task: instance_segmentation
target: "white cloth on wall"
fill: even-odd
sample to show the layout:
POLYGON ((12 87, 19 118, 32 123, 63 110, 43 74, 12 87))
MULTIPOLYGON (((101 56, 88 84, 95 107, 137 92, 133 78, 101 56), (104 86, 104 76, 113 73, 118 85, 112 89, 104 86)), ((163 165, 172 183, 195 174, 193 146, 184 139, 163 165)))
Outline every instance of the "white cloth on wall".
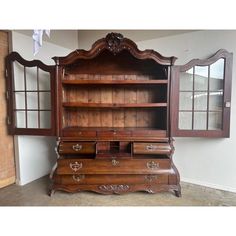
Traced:
POLYGON ((34 48, 33 52, 34 56, 38 53, 41 46, 42 46, 43 37, 44 31, 49 38, 50 36, 50 30, 34 30, 32 37, 34 41, 34 48))

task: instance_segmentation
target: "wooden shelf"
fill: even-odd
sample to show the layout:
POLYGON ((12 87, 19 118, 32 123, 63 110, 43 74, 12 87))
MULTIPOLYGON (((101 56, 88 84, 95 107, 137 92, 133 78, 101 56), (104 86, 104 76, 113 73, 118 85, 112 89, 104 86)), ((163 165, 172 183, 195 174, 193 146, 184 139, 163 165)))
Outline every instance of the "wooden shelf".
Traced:
POLYGON ((122 104, 118 104, 112 103, 114 104, 108 103, 88 103, 70 102, 64 102, 63 105, 63 107, 72 108, 110 108, 114 109, 119 108, 148 108, 163 107, 167 107, 167 103, 132 103, 122 104))
POLYGON ((166 80, 62 80, 62 83, 68 85, 112 85, 116 84, 117 85, 149 85, 162 84, 166 84, 169 82, 166 80))

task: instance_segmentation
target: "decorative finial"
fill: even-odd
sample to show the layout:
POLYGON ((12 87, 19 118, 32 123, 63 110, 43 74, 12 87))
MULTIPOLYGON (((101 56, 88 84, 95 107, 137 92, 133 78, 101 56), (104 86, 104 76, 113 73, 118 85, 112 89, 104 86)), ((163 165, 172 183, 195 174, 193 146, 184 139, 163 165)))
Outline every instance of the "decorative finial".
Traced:
POLYGON ((114 55, 118 53, 122 48, 120 47, 121 43, 122 42, 124 38, 122 34, 118 33, 112 33, 114 32, 107 34, 106 39, 107 45, 108 43, 108 48, 114 55))

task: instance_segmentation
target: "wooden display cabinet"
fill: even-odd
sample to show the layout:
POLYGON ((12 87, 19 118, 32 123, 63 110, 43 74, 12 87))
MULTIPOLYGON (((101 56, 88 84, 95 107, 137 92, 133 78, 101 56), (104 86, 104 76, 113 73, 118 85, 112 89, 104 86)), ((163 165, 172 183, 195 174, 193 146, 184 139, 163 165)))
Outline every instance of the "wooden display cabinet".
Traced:
MULTIPOLYGON (((26 61, 16 52, 11 53, 6 60, 7 66, 9 130, 11 134, 51 135, 57 137, 58 143, 57 149, 58 160, 52 174, 52 183, 50 194, 58 190, 70 192, 92 191, 104 194, 121 194, 129 192, 142 191, 153 193, 164 191, 173 191, 177 196, 181 196, 180 180, 178 171, 173 162, 172 157, 174 151, 173 136, 181 134, 181 129, 185 127, 179 114, 184 111, 180 106, 187 107, 189 103, 182 105, 182 94, 189 96, 188 91, 193 93, 192 101, 198 102, 194 96, 201 91, 195 91, 194 82, 190 90, 183 92, 180 88, 181 73, 193 67, 196 72, 196 66, 207 66, 210 71, 210 65, 216 61, 223 58, 224 62, 224 74, 222 78, 222 91, 228 100, 230 91, 232 55, 222 49, 210 60, 192 62, 186 66, 174 67, 175 57, 165 57, 152 50, 140 51, 134 42, 116 33, 111 33, 96 42, 89 51, 77 50, 64 57, 53 57, 57 66, 47 66, 38 61, 26 61), (36 67, 35 87, 31 90, 27 79, 27 69, 36 67), (14 69, 15 62, 24 66, 20 76, 14 69), (14 72, 23 80, 23 89, 16 88, 19 84, 14 75, 14 72), (25 106, 19 108, 17 99, 20 95, 25 106), (49 96, 45 104, 41 100, 45 95, 49 96), (34 95, 33 102, 27 96, 34 95), (227 89, 228 96, 224 93, 223 88, 227 89), (44 76, 39 76, 41 71, 45 72, 44 76), (45 107, 49 98, 50 104, 45 107)), ((205 112, 207 125, 206 129, 199 132, 205 135, 212 132, 209 119, 211 110, 208 106, 205 112)), ((229 111, 223 100, 220 104, 221 114, 227 114, 224 118, 224 123, 229 117, 229 111)), ((211 104, 210 96, 211 92, 209 81, 207 84, 206 91, 207 104, 211 104)), ((198 111, 192 107, 188 111, 193 122, 198 111)), ((221 132, 212 131, 220 136, 227 136, 224 125, 220 125, 221 132)), ((191 125, 192 134, 197 131, 196 126, 191 125)), ((208 72, 207 81, 212 77, 208 72)), ((193 74, 193 79, 197 80, 197 75, 193 74)), ((186 131, 189 135, 191 131, 186 131)))

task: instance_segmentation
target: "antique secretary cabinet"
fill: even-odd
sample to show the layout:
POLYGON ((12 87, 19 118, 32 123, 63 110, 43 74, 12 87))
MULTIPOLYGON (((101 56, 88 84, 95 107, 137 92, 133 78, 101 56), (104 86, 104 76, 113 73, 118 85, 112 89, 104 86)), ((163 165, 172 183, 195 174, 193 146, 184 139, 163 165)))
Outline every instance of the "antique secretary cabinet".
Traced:
POLYGON ((51 176, 52 182, 50 193, 59 190, 70 192, 91 191, 106 194, 119 194, 137 191, 145 191, 149 193, 154 193, 162 191, 173 191, 177 196, 181 196, 180 180, 178 171, 173 162, 172 157, 174 149, 172 136, 229 137, 230 100, 232 69, 232 54, 224 50, 220 50, 207 60, 194 60, 183 66, 174 66, 175 57, 165 57, 152 50, 140 51, 134 42, 116 33, 110 33, 105 37, 95 42, 89 51, 77 50, 64 57, 54 57, 55 66, 48 66, 39 61, 26 61, 17 52, 12 52, 6 59, 6 68, 9 133, 16 135, 48 135, 57 137, 57 145, 56 150, 58 159, 51 176))

